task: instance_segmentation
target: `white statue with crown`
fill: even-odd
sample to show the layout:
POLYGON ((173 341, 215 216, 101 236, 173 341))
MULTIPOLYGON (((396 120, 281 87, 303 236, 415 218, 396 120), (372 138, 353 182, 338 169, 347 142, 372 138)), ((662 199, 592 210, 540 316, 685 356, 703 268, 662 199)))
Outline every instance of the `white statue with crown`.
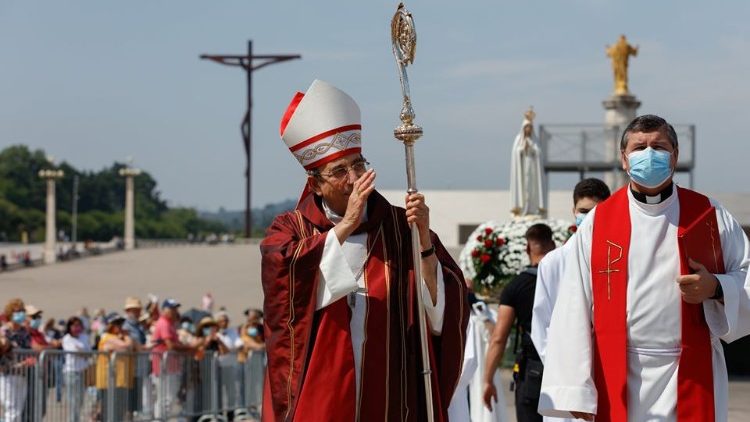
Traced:
POLYGON ((525 114, 521 129, 515 139, 512 147, 510 181, 510 198, 511 214, 515 217, 544 217, 546 213, 544 202, 545 198, 543 174, 541 167, 541 152, 534 131, 533 122, 536 114, 531 107, 525 114))
MULTIPOLYGON (((542 151, 534 133, 533 122, 536 115, 532 107, 524 113, 524 119, 520 131, 516 137, 512 146, 510 200, 511 218, 505 221, 493 220, 480 224, 468 238, 459 258, 459 263, 466 277, 472 280, 475 291, 483 295, 488 300, 497 299, 500 290, 529 264, 526 249, 525 232, 532 224, 543 223, 547 225, 553 230, 553 238, 559 247, 575 232, 575 226, 567 221, 546 218, 544 182, 541 164, 542 151)), ((504 214, 499 209, 498 216, 504 214)))

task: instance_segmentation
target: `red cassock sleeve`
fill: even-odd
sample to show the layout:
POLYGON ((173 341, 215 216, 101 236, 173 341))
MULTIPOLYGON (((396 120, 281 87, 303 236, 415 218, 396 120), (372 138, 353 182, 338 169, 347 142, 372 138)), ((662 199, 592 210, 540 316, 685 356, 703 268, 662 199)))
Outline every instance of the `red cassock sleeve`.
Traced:
POLYGON ((273 222, 261 244, 262 262, 261 266, 264 295, 264 331, 268 352, 267 359, 266 387, 264 391, 264 421, 280 421, 285 420, 299 392, 308 344, 311 333, 316 302, 318 270, 327 234, 318 232, 305 223, 300 213, 295 211, 278 216, 273 222))

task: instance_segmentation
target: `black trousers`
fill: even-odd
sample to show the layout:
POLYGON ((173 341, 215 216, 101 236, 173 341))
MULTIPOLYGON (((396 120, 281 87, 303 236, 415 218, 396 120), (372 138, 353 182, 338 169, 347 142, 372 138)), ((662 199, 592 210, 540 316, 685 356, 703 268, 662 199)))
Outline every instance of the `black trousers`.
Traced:
POLYGON ((537 412, 539 401, 539 397, 543 367, 540 361, 530 359, 526 359, 520 365, 521 369, 520 373, 516 380, 515 393, 515 405, 517 422, 542 422, 543 418, 537 412))
POLYGON ((531 402, 520 397, 519 388, 523 381, 517 383, 515 394, 515 404, 516 418, 517 422, 542 422, 543 418, 537 413, 538 404, 538 400, 531 402))

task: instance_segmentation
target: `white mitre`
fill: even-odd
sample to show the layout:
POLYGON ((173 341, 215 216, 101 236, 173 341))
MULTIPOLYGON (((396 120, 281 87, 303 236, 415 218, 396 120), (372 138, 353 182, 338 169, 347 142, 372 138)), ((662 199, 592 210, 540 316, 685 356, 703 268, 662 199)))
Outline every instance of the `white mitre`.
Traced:
POLYGON ((315 80, 304 94, 299 92, 295 95, 282 118, 280 131, 281 137, 291 152, 306 170, 311 170, 334 160, 353 153, 361 153, 361 117, 359 107, 349 95, 330 84, 320 80, 315 80))

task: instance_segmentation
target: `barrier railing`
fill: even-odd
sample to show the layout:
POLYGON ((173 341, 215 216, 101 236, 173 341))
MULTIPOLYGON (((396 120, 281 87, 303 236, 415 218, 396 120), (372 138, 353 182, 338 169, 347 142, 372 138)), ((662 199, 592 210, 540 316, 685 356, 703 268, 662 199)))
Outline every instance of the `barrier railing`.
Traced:
POLYGON ((185 420, 204 422, 227 421, 230 416, 235 420, 259 420, 265 367, 265 353, 256 351, 248 355, 235 353, 225 354, 207 353, 199 358, 187 353, 166 352, 162 354, 147 352, 128 353, 114 352, 68 352, 56 350, 48 350, 40 353, 32 351, 16 351, 0 355, 0 422, 36 421, 51 422, 63 421, 76 422, 100 421, 105 422, 131 421, 135 422, 185 420))

